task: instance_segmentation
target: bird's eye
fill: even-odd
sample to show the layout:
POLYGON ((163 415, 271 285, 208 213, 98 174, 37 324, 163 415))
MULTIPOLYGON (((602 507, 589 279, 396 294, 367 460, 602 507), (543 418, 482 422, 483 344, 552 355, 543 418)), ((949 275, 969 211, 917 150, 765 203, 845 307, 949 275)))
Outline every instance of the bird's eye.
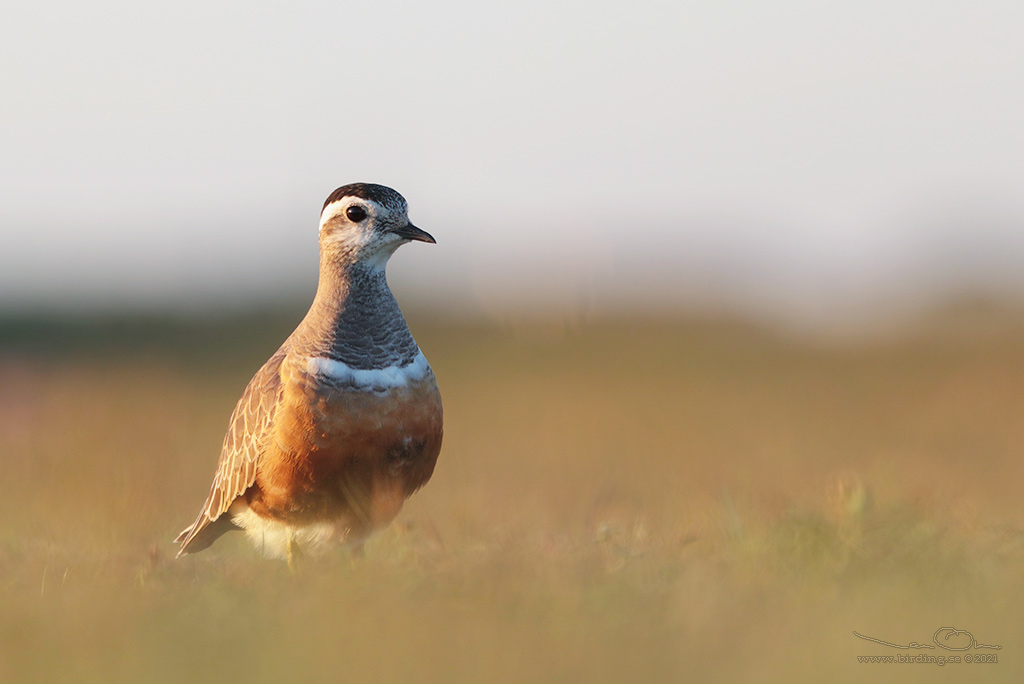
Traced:
POLYGON ((346 208, 346 215, 349 220, 357 223, 363 221, 367 215, 365 209, 357 204, 346 208))

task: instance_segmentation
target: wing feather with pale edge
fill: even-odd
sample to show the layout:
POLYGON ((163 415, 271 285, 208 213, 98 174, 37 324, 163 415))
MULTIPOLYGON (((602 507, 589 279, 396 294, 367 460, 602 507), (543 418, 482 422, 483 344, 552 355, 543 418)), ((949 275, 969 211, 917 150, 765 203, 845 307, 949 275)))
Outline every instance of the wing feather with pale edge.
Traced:
POLYGON ((272 424, 281 395, 282 385, 280 371, 285 354, 279 353, 269 359, 252 379, 234 409, 224 441, 218 468, 208 498, 195 522, 174 540, 182 545, 177 556, 184 554, 188 546, 205 528, 225 513, 235 499, 245 493, 255 480, 258 464, 272 424))

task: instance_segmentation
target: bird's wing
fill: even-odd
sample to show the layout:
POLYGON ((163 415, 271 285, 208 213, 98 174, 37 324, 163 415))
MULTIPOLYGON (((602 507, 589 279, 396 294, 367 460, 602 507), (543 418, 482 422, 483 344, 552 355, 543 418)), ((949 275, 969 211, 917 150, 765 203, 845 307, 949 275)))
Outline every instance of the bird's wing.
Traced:
POLYGON ((280 352, 269 359, 251 380, 234 409, 224 441, 217 471, 208 497, 197 519, 174 540, 181 544, 178 556, 205 548, 221 533, 231 529, 233 525, 219 525, 217 532, 206 539, 196 537, 224 514, 235 499, 243 494, 254 483, 260 458, 270 433, 274 417, 282 395, 281 366, 285 354, 280 352))

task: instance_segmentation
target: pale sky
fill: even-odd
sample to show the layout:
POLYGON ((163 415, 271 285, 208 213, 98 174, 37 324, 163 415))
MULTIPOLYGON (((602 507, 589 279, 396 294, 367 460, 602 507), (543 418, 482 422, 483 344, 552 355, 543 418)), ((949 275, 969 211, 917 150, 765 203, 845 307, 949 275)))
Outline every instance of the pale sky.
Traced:
POLYGON ((356 180, 389 184, 407 197, 414 222, 436 235, 439 244, 403 247, 388 269, 399 296, 446 307, 625 307, 726 301, 748 309, 802 316, 852 311, 969 287, 1024 292, 1024 3, 1006 2, 716 2, 516 2, 498 6, 462 0, 456 2, 290 3, 286 9, 244 2, 23 2, 5 9, 0 26, 0 236, 0 310, 221 307, 310 297, 315 283, 317 218, 323 199, 336 187, 356 180))

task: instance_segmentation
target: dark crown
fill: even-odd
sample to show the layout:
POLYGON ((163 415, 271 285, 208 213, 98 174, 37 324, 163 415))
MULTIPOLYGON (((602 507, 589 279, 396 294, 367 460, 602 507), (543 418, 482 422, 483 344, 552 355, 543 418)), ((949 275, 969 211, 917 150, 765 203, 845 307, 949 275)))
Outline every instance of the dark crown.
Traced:
POLYGON ((406 200, 394 190, 386 186, 367 183, 352 183, 338 188, 329 195, 324 204, 322 211, 329 205, 347 197, 357 197, 374 202, 391 210, 401 210, 407 207, 406 200))

